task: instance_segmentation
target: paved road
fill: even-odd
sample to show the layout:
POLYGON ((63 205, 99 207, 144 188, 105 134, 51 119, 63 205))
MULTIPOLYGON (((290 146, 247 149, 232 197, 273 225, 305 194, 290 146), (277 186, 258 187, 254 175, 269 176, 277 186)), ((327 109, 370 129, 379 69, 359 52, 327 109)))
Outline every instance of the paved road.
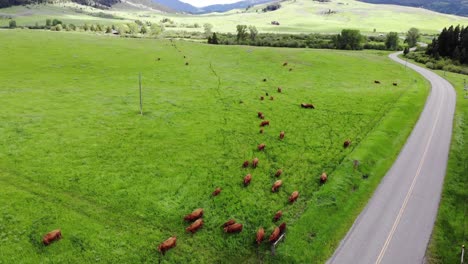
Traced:
MULTIPOLYGON (((355 222, 328 263, 365 264, 369 263, 408 264, 423 263, 426 250, 436 217, 448 158, 448 154, 452 131, 452 124, 456 99, 455 90, 447 81, 428 70, 412 64, 408 63, 408 68, 412 68, 431 82, 432 89, 420 118, 397 159, 380 184, 366 207, 355 222)), ((390 58, 401 64, 406 63, 397 57, 398 53, 390 54, 390 58)))

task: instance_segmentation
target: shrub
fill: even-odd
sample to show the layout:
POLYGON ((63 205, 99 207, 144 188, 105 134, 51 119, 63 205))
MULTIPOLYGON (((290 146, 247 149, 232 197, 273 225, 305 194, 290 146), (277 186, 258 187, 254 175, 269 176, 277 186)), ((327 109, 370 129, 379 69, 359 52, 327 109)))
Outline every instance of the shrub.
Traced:
POLYGON ((10 20, 9 23, 9 28, 16 28, 17 26, 16 21, 14 20, 10 20))

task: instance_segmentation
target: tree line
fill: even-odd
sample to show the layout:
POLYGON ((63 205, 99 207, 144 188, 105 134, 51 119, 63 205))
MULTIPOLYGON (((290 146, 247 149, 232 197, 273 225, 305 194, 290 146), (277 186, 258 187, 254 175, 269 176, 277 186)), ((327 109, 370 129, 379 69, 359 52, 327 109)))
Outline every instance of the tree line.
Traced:
POLYGON ((390 50, 397 50, 402 49, 397 32, 391 32, 385 36, 371 36, 367 37, 361 34, 359 30, 347 29, 343 29, 340 34, 333 35, 325 34, 290 34, 268 33, 259 33, 255 26, 237 25, 237 34, 225 33, 211 33, 211 30, 204 33, 208 36, 208 44, 237 45, 268 46, 273 47, 308 48, 333 49, 358 50, 367 49, 390 50))
POLYGON ((455 27, 453 25, 448 28, 444 28, 437 38, 434 38, 431 43, 426 50, 426 54, 431 56, 436 59, 439 59, 440 57, 449 58, 456 62, 463 64, 468 64, 468 27, 464 27, 459 25, 455 27))

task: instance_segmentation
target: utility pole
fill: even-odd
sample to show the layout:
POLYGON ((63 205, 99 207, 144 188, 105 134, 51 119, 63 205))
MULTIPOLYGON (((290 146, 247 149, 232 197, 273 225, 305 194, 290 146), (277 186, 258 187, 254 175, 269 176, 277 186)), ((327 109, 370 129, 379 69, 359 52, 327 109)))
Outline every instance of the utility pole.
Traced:
POLYGON ((140 114, 143 115, 143 108, 142 93, 142 86, 141 75, 141 71, 139 74, 139 89, 140 105, 140 114))

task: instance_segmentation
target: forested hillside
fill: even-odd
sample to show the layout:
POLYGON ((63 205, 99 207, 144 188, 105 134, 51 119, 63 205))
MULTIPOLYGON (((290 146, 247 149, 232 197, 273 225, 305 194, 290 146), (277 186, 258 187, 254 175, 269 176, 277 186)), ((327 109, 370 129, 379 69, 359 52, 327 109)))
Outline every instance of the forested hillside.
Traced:
POLYGON ((458 15, 464 16, 468 16, 468 0, 360 0, 360 1, 369 3, 382 4, 391 4, 409 6, 417 7, 421 7, 439 12, 458 15))
MULTIPOLYGON (((73 2, 84 5, 91 6, 99 8, 106 8, 110 7, 115 4, 120 2, 120 0, 70 0, 73 2)), ((6 7, 19 5, 38 4, 42 4, 47 3, 53 1, 47 0, 0 0, 0 8, 4 8, 6 7)))

